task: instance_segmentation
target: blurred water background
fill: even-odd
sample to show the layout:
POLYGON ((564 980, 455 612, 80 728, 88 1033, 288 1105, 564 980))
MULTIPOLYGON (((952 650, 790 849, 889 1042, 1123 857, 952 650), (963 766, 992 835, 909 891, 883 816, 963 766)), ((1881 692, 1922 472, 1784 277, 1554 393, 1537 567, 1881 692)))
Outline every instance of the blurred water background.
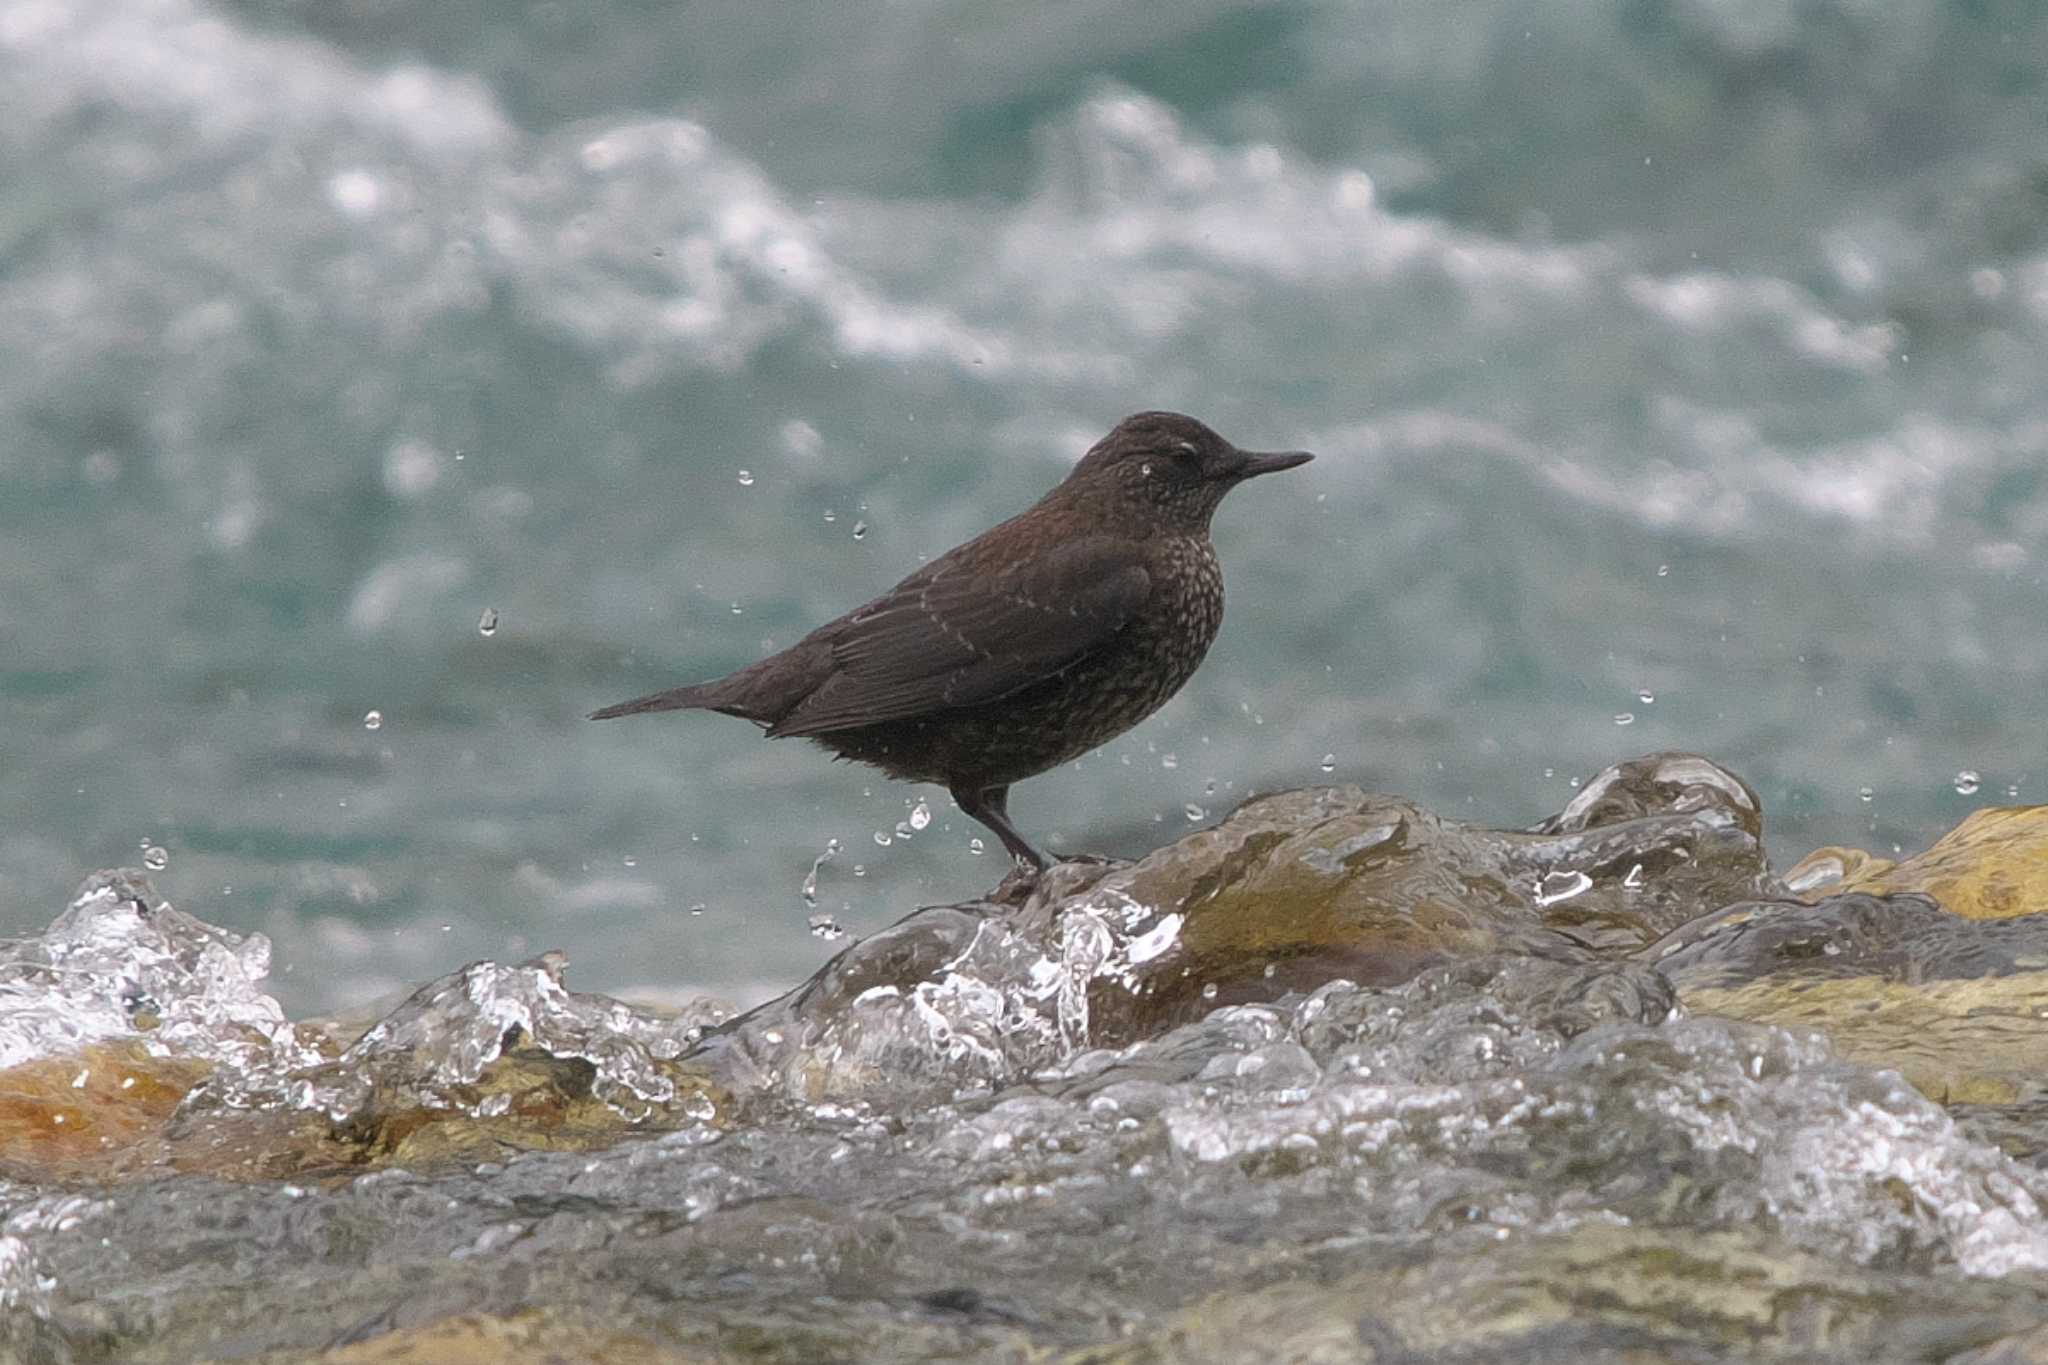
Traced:
POLYGON ((274 990, 293 1014, 354 1004, 472 960, 567 948, 576 986, 658 1001, 712 990, 745 1001, 792 983, 829 953, 801 891, 818 858, 815 911, 854 933, 983 889, 1004 869, 950 802, 711 715, 587 725, 592 707, 754 659, 1039 496, 1116 417, 1146 406, 1190 410, 1244 445, 1318 450, 1308 470, 1240 492, 1218 517, 1232 605, 1208 665, 1158 718, 1013 797, 1019 825, 1053 849, 1137 855, 1261 790, 1340 779, 1415 797, 1452 816, 1522 826, 1563 805, 1573 781, 1626 754, 1677 746, 1714 755, 1760 788, 1780 863, 1824 842, 1917 849, 1971 808, 2048 791, 2048 475, 2048 11, 2028 0, 1587 0, 1544 4, 784 3, 0 0, 0 933, 39 931, 91 868, 147 859, 183 910, 275 940, 274 990))

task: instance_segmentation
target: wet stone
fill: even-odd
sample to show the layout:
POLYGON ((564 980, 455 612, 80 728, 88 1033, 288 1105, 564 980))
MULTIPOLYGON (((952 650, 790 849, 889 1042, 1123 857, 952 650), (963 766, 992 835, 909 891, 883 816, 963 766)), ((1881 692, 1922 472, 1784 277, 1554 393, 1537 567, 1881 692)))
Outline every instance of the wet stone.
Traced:
MULTIPOLYGON (((1951 914, 1971 919, 2000 919, 2048 912, 2048 806, 1980 808, 1924 852, 1896 864, 1883 860, 1846 857, 1839 884, 1819 889, 1880 893, 1917 892, 1929 896, 1951 914)), ((1842 850, 1824 850, 1820 853, 1844 854, 1842 850)))
POLYGON ((1083 1047, 1125 1046, 1227 1006, 1272 1001, 1340 980, 1368 986, 1397 985, 1436 965, 1503 957, 1564 964, 1597 981, 1602 962, 1616 965, 1608 1007, 1630 1017, 1661 1012, 1665 991, 1618 964, 1686 917, 1779 888, 1764 859, 1755 796, 1739 778, 1695 755, 1654 754, 1599 773, 1566 811, 1532 831, 1501 831, 1447 820, 1408 801, 1340 785, 1265 795, 1136 863, 1061 862, 1034 882, 1009 878, 991 900, 922 910, 839 955, 803 987, 755 1011, 708 1043, 703 1061, 734 1090, 776 1089, 803 1100, 998 1085, 1083 1047))

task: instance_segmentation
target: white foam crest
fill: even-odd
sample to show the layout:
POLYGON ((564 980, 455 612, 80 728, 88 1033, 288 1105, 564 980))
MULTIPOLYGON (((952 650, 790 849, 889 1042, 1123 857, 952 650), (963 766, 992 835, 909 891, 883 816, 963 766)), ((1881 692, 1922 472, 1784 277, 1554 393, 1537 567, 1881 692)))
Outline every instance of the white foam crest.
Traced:
MULTIPOLYGON (((593 1066, 592 1092, 627 1117, 636 1119, 677 1100, 710 1111, 694 1097, 681 1096, 661 1063, 679 1057, 700 1030, 688 1021, 647 1016, 613 999, 571 993, 562 982, 563 956, 549 954, 519 965, 477 962, 422 987, 353 1043, 333 1067, 297 1073, 253 1072, 215 1079, 207 1088, 219 1102, 242 1107, 282 1104, 321 1111, 339 1119, 359 1110, 380 1084, 404 1099, 444 1108, 456 1105, 450 1091, 476 1082, 513 1039, 557 1057, 585 1059, 593 1066)), ((474 1112, 487 1113, 488 1097, 474 1112)))
POLYGON ((0 946, 0 1067, 76 1052, 89 1044, 135 1038, 154 1054, 194 1057, 233 1068, 310 1063, 318 1053, 299 1041, 277 1002, 256 985, 269 971, 269 942, 260 933, 243 937, 201 922, 170 907, 138 872, 95 873, 43 935, 0 946))
POLYGON ((1896 355, 1902 336, 1890 321, 1853 325, 1824 310, 1808 292, 1780 279, 1699 272, 1667 277, 1630 275, 1621 282, 1626 298, 1658 319, 1689 332, 1717 334, 1752 325, 1776 334, 1789 353, 1823 365, 1860 374, 1880 373, 1896 355))
POLYGON ((1090 99, 1051 146, 1045 185, 1002 233, 1002 266, 1046 295, 1041 306, 1064 309, 1076 298, 1103 296, 1119 306, 1122 323, 1136 336, 1160 335, 1220 303, 1221 276, 1252 276, 1299 286, 1426 276, 1454 281, 1482 305, 1493 290, 1511 289, 1575 296, 1612 265, 1613 253, 1603 246, 1522 245, 1505 242, 1425 217, 1391 214, 1379 203, 1369 176, 1358 168, 1327 169, 1290 158, 1269 144, 1219 148, 1191 136, 1166 104, 1120 89, 1090 99))
POLYGON ((2039 423, 2022 423, 2006 430, 1950 424, 1925 413, 1910 413, 1882 432, 1798 451, 1768 442, 1749 417, 1662 394, 1651 403, 1653 420, 1671 443, 1672 457, 1629 464, 1602 450, 1548 446, 1497 422, 1435 409, 1414 409, 1311 433, 1303 443, 1329 454, 1359 456, 1359 467, 1369 469, 1465 452, 1515 465, 1574 501, 1659 529, 1681 527, 1694 534, 1734 537, 1752 536, 1774 510, 1900 537, 1934 538, 1953 517, 1947 502, 1966 475, 2008 461, 2048 459, 2048 434, 2039 423))
MULTIPOLYGON (((1001 370, 1033 360, 999 333, 968 326, 939 304, 899 302, 828 252, 816 215, 798 209, 755 167, 686 119, 653 120, 532 137, 517 128, 478 80, 415 64, 373 70, 313 41, 261 35, 191 0, 124 0, 99 6, 16 4, 0 25, 0 95, 36 128, 83 127, 64 147, 35 149, 54 182, 43 199, 60 205, 88 179, 98 202, 92 239, 28 234, 42 258, 0 284, 11 353, 35 358, 0 385, 39 392, 115 350, 174 373, 159 383, 151 417, 172 468, 211 461, 210 414, 232 408, 238 366, 263 362, 267 338, 282 328, 298 351, 414 346, 431 323, 483 311, 496 295, 602 357, 615 381, 630 385, 679 368, 733 369, 776 334, 817 326, 843 354, 1001 370)), ((388 415, 392 392, 352 394, 374 428, 388 415)), ((402 354, 383 381, 366 375, 357 386, 402 388, 402 354)))

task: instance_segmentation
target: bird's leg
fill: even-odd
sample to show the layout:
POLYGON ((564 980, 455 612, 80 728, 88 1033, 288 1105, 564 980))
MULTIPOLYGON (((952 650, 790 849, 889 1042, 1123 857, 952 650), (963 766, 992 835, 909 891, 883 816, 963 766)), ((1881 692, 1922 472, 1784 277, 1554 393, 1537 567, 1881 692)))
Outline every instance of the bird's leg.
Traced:
POLYGON ((962 811, 994 832, 1014 859, 1038 871, 1045 871, 1049 861, 1024 839, 1011 824, 1007 812, 1008 786, 995 786, 978 789, 953 788, 949 791, 962 811))

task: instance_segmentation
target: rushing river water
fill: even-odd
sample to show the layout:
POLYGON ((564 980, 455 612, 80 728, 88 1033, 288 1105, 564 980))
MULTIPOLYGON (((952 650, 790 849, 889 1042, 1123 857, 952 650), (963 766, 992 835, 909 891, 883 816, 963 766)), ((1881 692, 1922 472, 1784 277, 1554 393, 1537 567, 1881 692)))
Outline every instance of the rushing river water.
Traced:
POLYGON ((922 909, 843 951, 808 983, 753 1011, 656 1012, 569 989, 560 957, 465 966, 372 1020, 290 1020, 261 986, 269 949, 172 908, 137 872, 96 875, 50 928, 1 960, 0 1347, 22 1361, 373 1360, 1752 1361, 2029 1361, 2048 1335, 2048 1126, 2041 1120, 2048 916, 2012 911, 2041 901, 2048 832, 2043 807, 1987 811, 1904 865, 1828 850, 1781 877, 1766 864, 1755 791, 1704 758, 1656 754, 1598 774, 1566 808, 1527 832, 1487 830, 1347 786, 1278 793, 1136 863, 1070 862, 986 900, 922 909))

